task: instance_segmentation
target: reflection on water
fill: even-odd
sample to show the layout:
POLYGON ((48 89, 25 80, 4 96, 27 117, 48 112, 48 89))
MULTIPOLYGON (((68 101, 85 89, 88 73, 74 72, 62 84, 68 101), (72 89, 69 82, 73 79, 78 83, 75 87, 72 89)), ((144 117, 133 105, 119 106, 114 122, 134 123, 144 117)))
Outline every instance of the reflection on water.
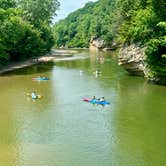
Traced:
POLYGON ((166 144, 165 142, 166 136, 165 131, 166 123, 165 118, 166 114, 165 109, 166 105, 165 101, 166 93, 166 87, 161 86, 149 85, 144 78, 129 76, 122 68, 117 65, 117 60, 114 54, 107 52, 89 52, 84 51, 80 56, 86 56, 90 55, 90 58, 77 60, 57 62, 53 65, 36 66, 22 70, 0 77, 0 147, 0 165, 7 166, 56 166, 94 166, 111 166, 148 166, 165 165, 166 144), (94 95, 98 97, 104 96, 111 104, 104 107, 95 105, 82 101, 82 97, 90 97, 94 95), (33 90, 44 96, 39 100, 33 101, 25 95, 33 90), (50 81, 40 82, 32 81, 32 78, 40 75, 50 78, 50 81))

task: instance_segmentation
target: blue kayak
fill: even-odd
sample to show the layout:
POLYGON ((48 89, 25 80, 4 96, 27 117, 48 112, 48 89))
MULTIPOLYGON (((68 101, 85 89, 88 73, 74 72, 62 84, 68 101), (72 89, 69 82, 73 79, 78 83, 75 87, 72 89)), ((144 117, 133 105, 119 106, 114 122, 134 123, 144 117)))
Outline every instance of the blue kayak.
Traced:
POLYGON ((111 102, 105 101, 101 101, 93 99, 85 98, 83 98, 83 101, 89 102, 93 104, 107 105, 111 104, 109 103, 111 102))
POLYGON ((89 101, 94 104, 107 105, 111 104, 109 103, 111 102, 103 101, 93 100, 89 101))
POLYGON ((36 95, 31 95, 32 100, 33 99, 37 99, 39 97, 36 95))
POLYGON ((38 77, 36 78, 32 78, 32 80, 37 81, 48 81, 50 79, 46 77, 38 77))

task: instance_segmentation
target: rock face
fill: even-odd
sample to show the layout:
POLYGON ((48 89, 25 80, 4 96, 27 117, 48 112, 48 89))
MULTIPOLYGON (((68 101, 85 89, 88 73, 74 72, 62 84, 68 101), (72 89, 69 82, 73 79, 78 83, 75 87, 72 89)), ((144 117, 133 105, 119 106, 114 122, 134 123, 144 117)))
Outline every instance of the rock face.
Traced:
POLYGON ((120 47, 121 47, 121 43, 117 42, 111 42, 113 43, 108 46, 107 47, 105 41, 98 37, 94 36, 92 36, 90 42, 90 49, 95 49, 100 50, 98 49, 105 51, 113 51, 120 47))
POLYGON ((146 58, 145 53, 145 47, 143 48, 138 44, 133 44, 129 46, 125 46, 120 49, 119 53, 119 57, 118 61, 119 65, 123 66, 131 75, 144 76, 148 79, 148 81, 153 83, 162 85, 166 85, 166 77, 164 76, 156 76, 151 73, 153 73, 147 66, 145 62, 146 58))
POLYGON ((103 42, 105 41, 95 36, 93 36, 92 38, 91 36, 90 45, 90 49, 102 49, 103 48, 105 43, 103 42))
POLYGON ((125 46, 120 49, 119 53, 119 57, 118 64, 124 67, 130 74, 135 75, 143 76, 146 75, 146 70, 144 61, 145 59, 145 52, 144 54, 145 48, 141 48, 138 44, 133 44, 129 46, 125 46))

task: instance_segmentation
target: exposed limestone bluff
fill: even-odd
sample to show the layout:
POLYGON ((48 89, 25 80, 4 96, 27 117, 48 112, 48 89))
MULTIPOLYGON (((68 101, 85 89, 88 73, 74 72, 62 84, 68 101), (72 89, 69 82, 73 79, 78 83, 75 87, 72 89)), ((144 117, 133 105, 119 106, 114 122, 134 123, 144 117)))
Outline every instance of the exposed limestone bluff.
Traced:
POLYGON ((138 76, 142 76, 146 77, 148 81, 153 82, 157 84, 159 84, 166 85, 166 77, 156 76, 151 76, 151 72, 146 63, 146 58, 145 51, 146 47, 143 47, 139 44, 132 44, 128 46, 122 46, 119 52, 118 59, 118 64, 122 66, 132 75, 138 76))
POLYGON ((105 41, 100 38, 96 37, 97 36, 92 36, 90 40, 90 49, 97 49, 101 50, 101 49, 106 51, 109 50, 114 50, 119 47, 120 43, 116 43, 114 42, 108 47, 106 47, 105 41))
POLYGON ((104 45, 104 40, 102 40, 102 39, 95 36, 92 36, 90 42, 90 49, 103 49, 105 44, 104 45))
MULTIPOLYGON (((142 76, 147 78, 147 80, 155 83, 158 84, 166 85, 166 78, 164 77, 151 77, 150 74, 150 69, 148 69, 148 65, 146 63, 146 58, 145 51, 146 47, 143 47, 139 44, 133 43, 135 44, 121 46, 119 51, 118 60, 118 64, 124 67, 129 73, 130 74, 134 76, 142 76)), ((104 41, 99 38, 95 37, 92 37, 90 41, 90 49, 114 50, 115 49, 120 46, 118 45, 120 44, 114 44, 108 48, 105 48, 105 46, 104 41)))
POLYGON ((124 46, 120 49, 119 54, 118 64, 124 67, 129 73, 133 75, 146 76, 147 73, 145 61, 146 59, 145 52, 144 54, 145 50, 145 47, 141 48, 139 45, 133 44, 129 46, 124 46))

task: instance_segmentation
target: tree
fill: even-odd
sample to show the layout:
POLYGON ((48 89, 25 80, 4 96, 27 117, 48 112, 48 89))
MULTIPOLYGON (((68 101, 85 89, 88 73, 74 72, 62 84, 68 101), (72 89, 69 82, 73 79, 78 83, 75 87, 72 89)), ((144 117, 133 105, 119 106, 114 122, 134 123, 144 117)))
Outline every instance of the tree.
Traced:
POLYGON ((166 18, 166 2, 163 0, 156 0, 158 1, 154 0, 150 0, 152 1, 152 6, 154 11, 158 17, 159 19, 160 17, 160 21, 164 21, 166 18))
POLYGON ((108 45, 113 42, 112 41, 112 32, 111 28, 112 20, 112 14, 115 9, 115 0, 100 0, 96 2, 89 2, 82 8, 70 14, 69 15, 66 19, 62 20, 54 25, 54 29, 55 37, 56 37, 55 42, 56 46, 60 46, 79 47, 89 47, 89 44, 91 36, 97 36, 105 40, 108 45), (106 35, 110 35, 111 33, 111 37, 110 37, 106 35))
POLYGON ((44 52, 43 47, 43 40, 42 42, 40 31, 34 29, 32 25, 25 21, 20 17, 16 16, 9 16, 8 18, 4 20, 0 27, 0 36, 2 36, 1 40, 3 44, 3 47, 1 46, 5 52, 3 54, 9 56, 6 56, 8 60, 15 61, 26 59, 26 58, 39 55, 44 52), (4 48, 5 45, 5 50, 4 48))
POLYGON ((158 38, 151 39, 148 43, 146 51, 147 59, 147 63, 149 67, 152 71, 153 75, 158 76, 158 75, 166 77, 166 22, 161 22, 157 24, 158 30, 158 38))
POLYGON ((5 9, 5 10, 9 8, 15 8, 16 7, 16 3, 15 0, 0 0, 0 7, 1 9, 5 9))
POLYGON ((41 0, 43 1, 36 0, 34 1, 30 0, 24 1, 26 0, 16 0, 18 1, 10 0, 0 0, 0 65, 3 65, 11 61, 17 61, 26 59, 30 57, 38 56, 45 53, 49 51, 54 44, 53 34, 50 26, 51 18, 54 14, 59 4, 57 0, 41 0))
POLYGON ((24 11, 23 16, 27 21, 29 21, 37 27, 39 27, 41 22, 46 22, 44 23, 50 24, 53 16, 57 14, 55 13, 59 6, 59 2, 56 0, 19 0, 18 2, 18 6, 24 11))

